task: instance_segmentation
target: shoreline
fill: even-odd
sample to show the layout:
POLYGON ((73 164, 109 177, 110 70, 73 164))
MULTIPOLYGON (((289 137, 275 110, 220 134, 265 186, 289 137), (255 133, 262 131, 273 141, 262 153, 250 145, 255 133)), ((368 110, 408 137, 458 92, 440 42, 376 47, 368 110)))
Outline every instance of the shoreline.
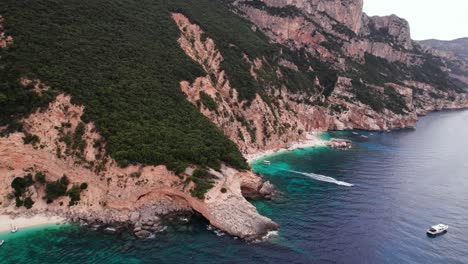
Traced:
POLYGON ((306 135, 306 139, 301 141, 294 142, 289 144, 289 147, 285 148, 277 148, 268 150, 260 151, 250 154, 245 154, 244 156, 248 163, 250 164, 256 161, 274 154, 286 151, 290 151, 295 149, 304 148, 309 148, 319 146, 326 146, 327 140, 320 139, 320 135, 325 132, 313 132, 306 135))
POLYGON ((53 215, 55 216, 48 216, 44 214, 40 214, 29 216, 17 216, 2 214, 0 217, 0 233, 9 233, 11 229, 11 224, 17 227, 20 232, 22 229, 34 227, 45 226, 55 224, 62 224, 66 222, 66 218, 59 216, 53 215))

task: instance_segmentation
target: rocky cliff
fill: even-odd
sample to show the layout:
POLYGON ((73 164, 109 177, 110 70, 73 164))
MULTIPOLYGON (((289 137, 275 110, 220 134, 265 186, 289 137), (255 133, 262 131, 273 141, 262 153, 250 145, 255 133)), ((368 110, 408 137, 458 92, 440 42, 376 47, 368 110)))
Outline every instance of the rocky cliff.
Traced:
MULTIPOLYGON (((336 104, 342 105, 345 109, 353 109, 345 114, 354 116, 352 121, 339 126, 328 125, 328 129, 347 128, 380 129, 407 127, 413 126, 417 119, 416 115, 437 109, 466 107, 466 67, 452 57, 444 56, 440 53, 428 50, 411 39, 409 25, 407 21, 394 15, 383 17, 369 17, 362 12, 362 1, 343 1, 339 4, 332 1, 316 3, 309 1, 243 1, 239 0, 230 2, 233 10, 251 21, 274 41, 285 45, 294 53, 300 51, 302 56, 319 57, 322 62, 327 62, 329 69, 336 70, 338 77, 332 88, 333 92, 326 98, 327 102, 334 104, 333 108, 337 108, 336 104), (354 109, 350 105, 361 103, 368 106, 377 113, 354 113, 357 109, 366 107, 361 105, 354 109), (388 105, 379 110, 372 100, 367 101, 365 97, 373 97, 379 101, 387 101, 388 105), (390 110, 382 116, 381 126, 375 124, 381 110, 390 110), (346 103, 336 101, 336 97, 347 97, 346 103), (396 118, 402 121, 393 123, 389 120, 396 118), (400 106, 394 108, 390 106, 395 104, 400 106), (342 7, 348 11, 339 11, 342 7), (383 124, 388 120, 391 124, 383 124), (403 113, 397 109, 404 109, 403 113), (327 2, 330 6, 324 7, 327 2), (362 123, 359 118, 365 119, 362 123)), ((309 65, 308 70, 316 71, 322 65, 309 65)), ((302 62, 296 60, 287 64, 293 67, 302 62)), ((333 118, 338 121, 344 117, 333 118)), ((332 116, 329 111, 326 116, 332 116)))
POLYGON ((75 134, 82 123, 83 107, 72 104, 69 96, 59 95, 46 109, 34 113, 24 120, 24 129, 22 133, 13 133, 6 137, 0 138, 0 185, 4 187, 0 191, 0 212, 10 214, 27 213, 29 209, 19 206, 10 196, 14 188, 10 187, 16 178, 40 173, 46 176, 44 182, 36 180, 33 184, 25 189, 19 199, 28 198, 34 202, 32 210, 36 212, 47 212, 64 216, 75 221, 84 221, 91 224, 110 224, 114 226, 135 226, 135 233, 139 236, 144 237, 163 229, 160 218, 168 214, 196 211, 205 217, 214 226, 234 236, 249 240, 255 239, 278 227, 273 221, 258 214, 257 210, 242 196, 241 188, 248 188, 254 191, 259 191, 263 184, 261 178, 250 172, 241 172, 224 166, 219 173, 212 170, 213 186, 202 200, 192 197, 190 191, 195 184, 187 180, 193 173, 193 168, 188 168, 186 172, 177 176, 164 166, 145 166, 141 164, 129 166, 122 168, 110 157, 103 152, 103 146, 96 143, 103 139, 96 131, 92 123, 86 124, 81 138, 83 145, 83 152, 76 151, 65 139, 68 134, 75 134), (44 199, 50 195, 50 183, 59 180, 65 176, 69 179, 69 186, 78 186, 85 182, 88 187, 79 194, 77 204, 71 207, 71 197, 69 193, 62 195, 51 201, 44 199), (37 136, 37 142, 25 144, 25 134, 37 136))
POLYGON ((444 51, 451 53, 452 55, 457 56, 466 60, 468 60, 468 38, 462 38, 453 40, 449 41, 446 41, 433 39, 418 41, 421 45, 426 45, 424 46, 430 47, 437 50, 444 51))
POLYGON ((468 38, 462 38, 451 41, 444 41, 432 39, 430 40, 418 41, 428 52, 444 59, 446 66, 449 71, 451 76, 458 79, 468 85, 468 38))
POLYGON ((253 240, 278 227, 273 221, 260 215, 244 197, 272 197, 272 186, 250 171, 242 155, 288 147, 317 131, 352 129, 383 130, 413 127, 421 114, 436 110, 468 108, 466 64, 451 53, 422 46, 411 39, 408 22, 396 16, 370 17, 362 12, 362 0, 212 0, 155 2, 130 0, 120 1, 62 1, 60 5, 51 0, 23 3, 12 0, 5 0, 0 6, 5 12, 0 19, 0 136, 0 213, 23 213, 29 210, 66 214, 70 219, 132 226, 136 235, 142 238, 160 230, 159 217, 172 212, 197 211, 209 220, 212 225, 238 237, 253 240))

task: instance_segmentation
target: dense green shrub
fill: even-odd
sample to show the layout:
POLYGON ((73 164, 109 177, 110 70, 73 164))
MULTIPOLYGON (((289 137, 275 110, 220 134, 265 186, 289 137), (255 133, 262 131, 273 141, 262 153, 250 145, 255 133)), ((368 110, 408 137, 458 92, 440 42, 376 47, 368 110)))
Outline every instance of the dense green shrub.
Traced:
POLYGON ((85 132, 85 127, 83 123, 81 121, 77 126, 74 132, 73 137, 73 143, 71 147, 79 153, 83 153, 84 150, 86 146, 86 142, 83 138, 83 136, 85 132))
POLYGON ((202 91, 200 91, 200 99, 204 106, 210 110, 213 111, 217 111, 217 105, 216 103, 211 96, 209 96, 206 92, 202 91))
POLYGON ((28 144, 35 145, 40 141, 38 136, 37 135, 33 135, 28 133, 25 133, 25 136, 21 139, 23 139, 24 144, 28 144))
POLYGON ((12 181, 11 186, 14 190, 14 194, 17 198, 21 197, 26 190, 26 188, 27 188, 34 184, 31 173, 26 175, 27 176, 21 177, 17 177, 12 181))
POLYGON ((46 194, 44 198, 46 199, 47 203, 51 203, 56 199, 67 194, 67 189, 69 182, 68 178, 64 175, 63 177, 53 182, 48 182, 46 185, 45 192, 46 194))
POLYGON ((363 103, 364 104, 368 105, 375 111, 380 113, 384 110, 385 106, 385 105, 381 96, 376 90, 371 88, 360 82, 353 80, 352 83, 353 87, 353 91, 356 95, 356 99, 363 103))
POLYGON ((195 184, 195 188, 190 191, 191 195, 199 199, 203 199, 202 200, 205 198, 205 194, 214 186, 212 181, 203 179, 195 178, 192 179, 192 180, 195 184))
POLYGON ((44 172, 42 172, 38 171, 40 172, 36 172, 35 177, 35 181, 36 181, 40 183, 45 184, 46 182, 46 176, 44 172))
POLYGON ((386 109, 387 109, 397 114, 405 114, 405 110, 409 110, 406 105, 406 103, 401 95, 394 90, 393 88, 389 87, 385 87, 383 94, 372 88, 360 82, 353 80, 352 83, 353 87, 353 91, 356 95, 356 99, 365 104, 370 106, 374 111, 381 113, 386 109))
POLYGON ((409 110, 402 96, 397 92, 396 92, 394 88, 389 87, 385 87, 384 93, 386 97, 385 100, 385 107, 391 111, 397 114, 402 114, 406 113, 403 111, 409 111, 409 110))
POLYGON ((32 197, 27 197, 26 199, 25 197, 24 203, 25 204, 23 204, 26 209, 28 209, 32 208, 32 207, 34 203, 34 201, 30 198, 32 197))
POLYGON ((80 202, 80 194, 82 189, 77 185, 73 185, 71 189, 67 192, 67 194, 70 198, 69 205, 70 206, 76 205, 79 200, 80 202))
POLYGON ((80 189, 83 190, 87 189, 88 188, 88 184, 87 183, 83 183, 80 185, 80 189))
POLYGON ((16 197, 15 202, 16 207, 20 207, 23 206, 24 202, 18 197, 16 197))
POLYGON ((207 176, 209 172, 208 171, 207 169, 203 168, 197 168, 197 170, 196 168, 192 174, 193 177, 198 178, 203 178, 207 176))
POLYGON ((195 169, 192 175, 189 179, 195 183, 195 187, 191 190, 190 191, 191 195, 199 199, 203 199, 205 198, 205 194, 214 186, 214 182, 209 178, 209 173, 206 169, 202 168, 198 168, 196 169, 195 169))

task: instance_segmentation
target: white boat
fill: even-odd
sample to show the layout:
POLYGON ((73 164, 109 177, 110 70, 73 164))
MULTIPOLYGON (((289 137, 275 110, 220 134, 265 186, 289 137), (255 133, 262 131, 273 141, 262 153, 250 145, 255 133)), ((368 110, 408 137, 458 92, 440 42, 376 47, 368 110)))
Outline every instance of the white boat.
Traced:
POLYGON ((264 160, 263 163, 265 165, 269 165, 272 163, 270 161, 266 160, 264 160))
POLYGON ((0 245, 1 247, 4 243, 4 240, 0 240, 0 245))
POLYGON ((17 227, 12 225, 11 229, 11 233, 15 233, 19 230, 18 229, 17 227))
POLYGON ((444 224, 439 224, 437 225, 432 226, 427 230, 427 234, 432 235, 436 235, 447 232, 449 226, 444 224))

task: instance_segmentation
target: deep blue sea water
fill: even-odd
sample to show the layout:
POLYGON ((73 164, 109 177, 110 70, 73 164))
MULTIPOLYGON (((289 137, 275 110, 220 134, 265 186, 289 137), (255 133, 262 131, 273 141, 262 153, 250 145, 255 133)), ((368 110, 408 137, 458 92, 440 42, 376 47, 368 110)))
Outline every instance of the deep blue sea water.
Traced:
POLYGON ((225 236, 217 236, 213 231, 207 230, 207 222, 200 218, 195 218, 190 224, 183 226, 172 226, 152 240, 138 241, 128 234, 108 235, 73 226, 61 228, 53 227, 22 231, 23 235, 12 237, 8 234, 0 235, 0 239, 7 239, 5 245, 0 248, 0 263, 289 263, 468 263, 468 111, 434 113, 421 119, 416 130, 404 130, 387 133, 374 133, 358 131, 358 135, 348 132, 329 132, 323 137, 341 137, 353 140, 353 149, 344 151, 324 147, 280 153, 267 158, 272 162, 272 166, 263 166, 260 161, 253 164, 254 169, 275 184, 281 195, 273 201, 259 201, 253 202, 259 211, 281 225, 278 235, 266 242, 250 244, 225 236), (427 237, 425 231, 429 225, 446 222, 450 227, 449 232, 436 238, 427 237))

